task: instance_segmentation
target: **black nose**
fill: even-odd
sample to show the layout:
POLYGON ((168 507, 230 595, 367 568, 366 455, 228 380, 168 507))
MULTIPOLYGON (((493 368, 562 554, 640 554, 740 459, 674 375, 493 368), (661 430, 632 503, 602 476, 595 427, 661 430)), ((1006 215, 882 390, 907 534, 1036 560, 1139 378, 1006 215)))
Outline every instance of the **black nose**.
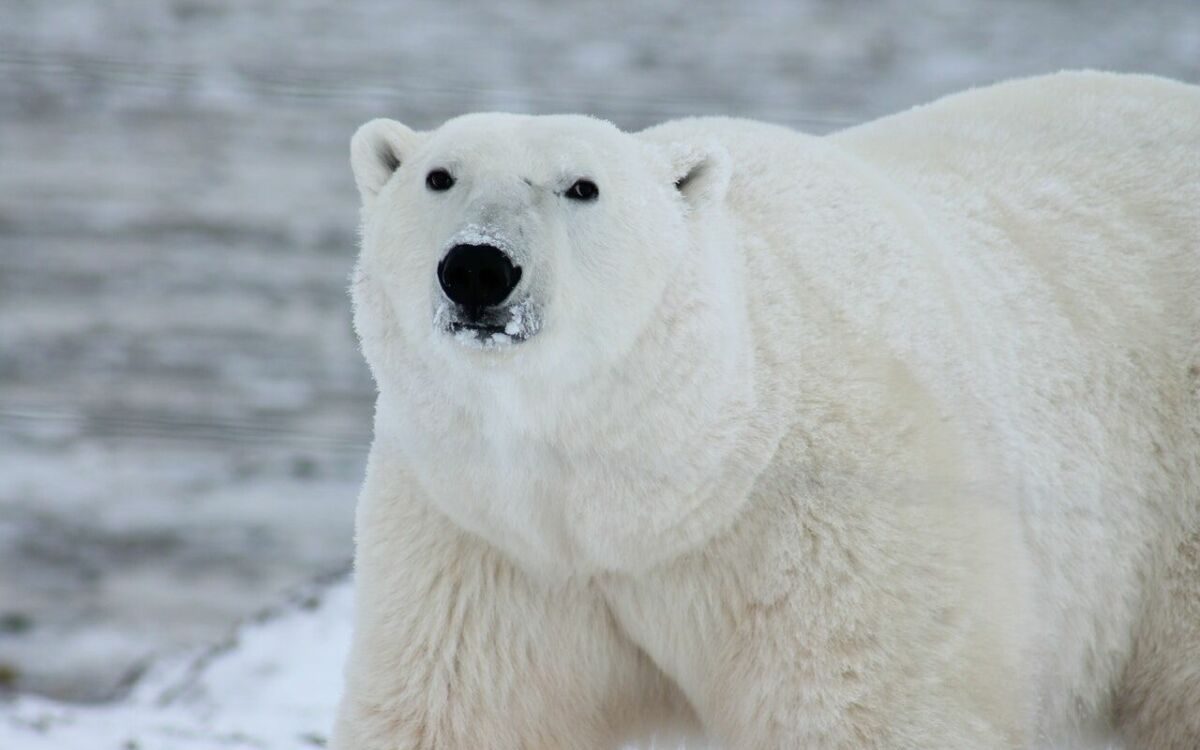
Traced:
POLYGON ((496 305, 503 301, 519 283, 522 268, 513 264, 504 252, 491 245, 459 244, 450 249, 438 265, 437 272, 441 287, 450 300, 466 307, 477 309, 496 305))

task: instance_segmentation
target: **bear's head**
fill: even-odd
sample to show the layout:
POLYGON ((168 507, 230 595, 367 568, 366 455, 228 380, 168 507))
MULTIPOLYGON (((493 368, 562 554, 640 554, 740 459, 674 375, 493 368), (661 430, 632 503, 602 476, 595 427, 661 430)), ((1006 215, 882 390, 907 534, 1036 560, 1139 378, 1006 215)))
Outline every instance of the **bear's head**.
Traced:
POLYGON ((352 165, 363 202, 363 271, 380 282, 396 318, 392 336, 402 336, 410 348, 471 366, 538 368, 560 380, 585 378, 619 359, 642 331, 668 285, 683 279, 680 269, 691 261, 688 216, 702 203, 720 200, 729 174, 723 151, 692 147, 665 148, 623 133, 607 122, 581 116, 536 117, 478 113, 454 119, 435 131, 420 134, 392 120, 374 120, 361 127, 352 139, 352 165))
POLYGON ((596 529, 616 518, 649 534, 672 523, 692 500, 672 504, 671 493, 698 493, 735 438, 725 427, 715 439, 708 430, 726 417, 719 407, 745 384, 729 372, 745 363, 744 314, 724 204, 732 170, 728 152, 716 142, 681 143, 621 132, 612 124, 588 117, 476 114, 453 119, 434 131, 418 132, 385 118, 364 124, 351 139, 352 165, 362 200, 362 249, 353 286, 356 328, 380 391, 375 437, 395 443, 433 501, 458 522, 512 550, 539 550, 543 562, 567 558, 616 567, 633 553, 616 552, 625 529, 596 529), (657 506, 647 506, 644 495, 657 493, 657 506), (658 513, 650 523, 638 513, 658 513))

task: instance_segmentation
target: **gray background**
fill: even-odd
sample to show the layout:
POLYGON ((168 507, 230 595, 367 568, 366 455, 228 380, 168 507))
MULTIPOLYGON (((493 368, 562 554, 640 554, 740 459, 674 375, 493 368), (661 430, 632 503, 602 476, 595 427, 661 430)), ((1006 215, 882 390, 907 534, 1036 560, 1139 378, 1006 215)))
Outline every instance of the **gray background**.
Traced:
POLYGON ((347 137, 365 119, 387 114, 422 129, 467 111, 589 112, 631 129, 688 114, 730 114, 774 121, 821 133, 1003 77, 1077 67, 1153 72, 1200 82, 1200 2, 919 2, 561 3, 533 0, 375 2, 0 0, 0 694, 20 689, 84 701, 112 697, 154 653, 211 640, 292 587, 349 567, 353 502, 369 437, 372 386, 353 343, 345 287, 355 251, 356 196, 347 164, 347 137))

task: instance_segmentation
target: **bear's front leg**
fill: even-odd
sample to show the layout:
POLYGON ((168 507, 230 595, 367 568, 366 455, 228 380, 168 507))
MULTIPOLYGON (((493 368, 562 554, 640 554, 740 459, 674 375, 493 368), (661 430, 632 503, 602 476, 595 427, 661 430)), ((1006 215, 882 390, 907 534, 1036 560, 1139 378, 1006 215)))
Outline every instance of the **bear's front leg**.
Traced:
POLYGON ((532 580, 482 541, 463 532, 415 496, 415 486, 400 476, 384 477, 377 465, 368 475, 359 505, 356 568, 356 631, 346 674, 346 685, 332 741, 333 750, 480 750, 554 750, 617 747, 647 713, 670 702, 664 680, 647 659, 617 632, 606 607, 587 584, 549 585, 532 580))

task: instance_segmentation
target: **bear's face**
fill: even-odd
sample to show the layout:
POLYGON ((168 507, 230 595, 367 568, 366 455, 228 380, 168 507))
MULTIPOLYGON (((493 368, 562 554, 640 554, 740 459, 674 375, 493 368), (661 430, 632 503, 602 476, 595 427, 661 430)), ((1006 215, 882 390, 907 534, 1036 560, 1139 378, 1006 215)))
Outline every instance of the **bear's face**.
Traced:
POLYGON ((459 118, 432 132, 419 134, 393 121, 376 120, 360 128, 352 143, 352 161, 364 204, 362 268, 387 298, 397 328, 387 334, 402 337, 410 354, 444 358, 447 365, 504 366, 555 373, 556 379, 579 380, 611 365, 633 344, 682 263, 687 263, 689 202, 676 184, 699 176, 708 162, 705 152, 665 149, 618 130, 609 123, 581 116, 531 117, 480 113, 459 118))

